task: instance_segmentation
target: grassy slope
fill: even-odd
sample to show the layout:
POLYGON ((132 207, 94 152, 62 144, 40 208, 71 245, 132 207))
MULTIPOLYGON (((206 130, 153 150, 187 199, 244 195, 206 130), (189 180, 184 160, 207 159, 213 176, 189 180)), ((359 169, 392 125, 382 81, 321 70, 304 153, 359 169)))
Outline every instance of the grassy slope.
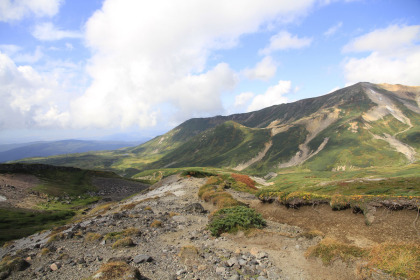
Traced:
POLYGON ((93 177, 117 177, 117 175, 109 172, 84 170, 75 168, 57 168, 52 166, 38 165, 33 165, 29 169, 26 164, 13 165, 12 170, 8 171, 3 170, 2 173, 17 174, 21 173, 34 175, 40 180, 40 184, 32 189, 50 197, 49 202, 39 204, 35 209, 28 209, 6 208, 0 209, 0 244, 8 240, 23 237, 38 231, 62 224, 75 215, 79 210, 91 203, 96 202, 99 198, 88 195, 87 192, 96 190, 91 181, 93 177), (66 202, 60 198, 57 200, 51 198, 53 197, 65 197, 66 202))
POLYGON ((195 136, 177 149, 170 152, 160 160, 148 166, 150 169, 166 166, 178 167, 185 166, 208 166, 233 167, 248 160, 256 155, 264 148, 264 144, 269 141, 270 131, 262 129, 251 129, 243 126, 231 121, 222 124, 195 136))

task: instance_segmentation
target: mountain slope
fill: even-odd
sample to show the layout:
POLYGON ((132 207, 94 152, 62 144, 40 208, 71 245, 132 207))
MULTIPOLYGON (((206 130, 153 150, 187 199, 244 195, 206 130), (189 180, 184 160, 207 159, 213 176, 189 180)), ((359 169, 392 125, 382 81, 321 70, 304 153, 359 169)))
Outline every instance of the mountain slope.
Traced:
MULTIPOLYGON (((132 174, 136 171, 167 167, 198 166, 213 166, 260 174, 285 168, 299 166, 313 170, 345 170, 377 166, 400 166, 417 161, 420 145, 420 87, 412 87, 397 85, 359 83, 323 96, 298 101, 293 103, 276 105, 254 112, 209 118, 190 119, 167 133, 139 146, 113 152, 89 155, 95 159, 97 165, 126 174, 132 174)), ((45 163, 81 166, 87 161, 76 155, 71 157, 60 157, 40 160, 45 163)), ((95 168, 95 166, 82 166, 86 168, 95 168)))
POLYGON ((188 141, 173 149, 159 160, 145 167, 147 168, 193 166, 213 166, 233 168, 237 170, 260 171, 274 170, 303 164, 313 170, 340 170, 386 165, 401 165, 416 161, 418 147, 419 109, 418 102, 419 92, 416 87, 404 87, 404 91, 390 91, 391 87, 364 83, 360 83, 324 96, 303 100, 290 104, 277 105, 254 112, 223 117, 189 120, 172 131, 172 137, 162 136, 158 142, 167 144, 178 135, 188 141), (232 131, 221 133, 213 133, 214 128, 205 130, 212 124, 219 128, 232 121, 242 124, 244 129, 258 129, 270 133, 270 137, 261 139, 259 144, 244 150, 241 158, 242 162, 238 162, 238 156, 234 154, 239 144, 232 140, 230 154, 225 149, 225 145, 219 142, 225 137, 231 137, 232 131), (258 159, 245 166, 243 164, 259 155, 258 159), (196 149, 199 141, 207 150, 196 149), (201 134, 198 123, 203 124, 201 134), (195 127, 194 133, 185 133, 192 131, 191 127, 195 127), (189 126, 193 121, 195 126, 189 126))

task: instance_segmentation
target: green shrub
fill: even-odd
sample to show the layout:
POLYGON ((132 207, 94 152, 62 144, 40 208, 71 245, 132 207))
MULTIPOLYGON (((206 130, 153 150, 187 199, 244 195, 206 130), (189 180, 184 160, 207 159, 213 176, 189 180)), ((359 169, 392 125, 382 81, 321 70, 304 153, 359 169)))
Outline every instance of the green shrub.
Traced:
POLYGON ((261 228, 266 225, 266 221, 262 218, 261 214, 258 213, 253 209, 243 206, 237 206, 230 208, 224 208, 219 210, 215 212, 210 222, 208 227, 211 232, 213 236, 218 236, 225 232, 234 232, 238 230, 241 230, 253 228, 261 228))

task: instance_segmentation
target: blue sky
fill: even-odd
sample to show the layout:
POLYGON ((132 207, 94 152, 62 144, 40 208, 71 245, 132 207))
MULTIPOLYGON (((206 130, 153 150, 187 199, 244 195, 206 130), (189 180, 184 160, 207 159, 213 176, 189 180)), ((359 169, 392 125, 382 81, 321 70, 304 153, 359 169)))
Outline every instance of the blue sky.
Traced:
POLYGON ((129 140, 161 134, 191 117, 204 117, 251 111, 274 105, 322 95, 360 81, 420 85, 420 0, 385 1, 373 0, 346 1, 330 0, 259 1, 231 0, 194 1, 82 0, 0 0, 0 143, 73 138, 92 139, 119 137, 129 140))

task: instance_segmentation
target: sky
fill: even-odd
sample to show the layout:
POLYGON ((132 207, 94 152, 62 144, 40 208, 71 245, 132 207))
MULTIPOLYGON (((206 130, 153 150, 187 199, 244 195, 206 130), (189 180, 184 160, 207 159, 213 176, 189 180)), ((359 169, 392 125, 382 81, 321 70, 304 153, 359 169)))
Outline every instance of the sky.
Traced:
POLYGON ((188 119, 254 111, 273 105, 319 96, 362 81, 420 86, 420 1, 416 0, 224 0, 153 0, 0 0, 0 144, 46 140, 73 139, 104 139, 133 140, 163 134, 188 119))

